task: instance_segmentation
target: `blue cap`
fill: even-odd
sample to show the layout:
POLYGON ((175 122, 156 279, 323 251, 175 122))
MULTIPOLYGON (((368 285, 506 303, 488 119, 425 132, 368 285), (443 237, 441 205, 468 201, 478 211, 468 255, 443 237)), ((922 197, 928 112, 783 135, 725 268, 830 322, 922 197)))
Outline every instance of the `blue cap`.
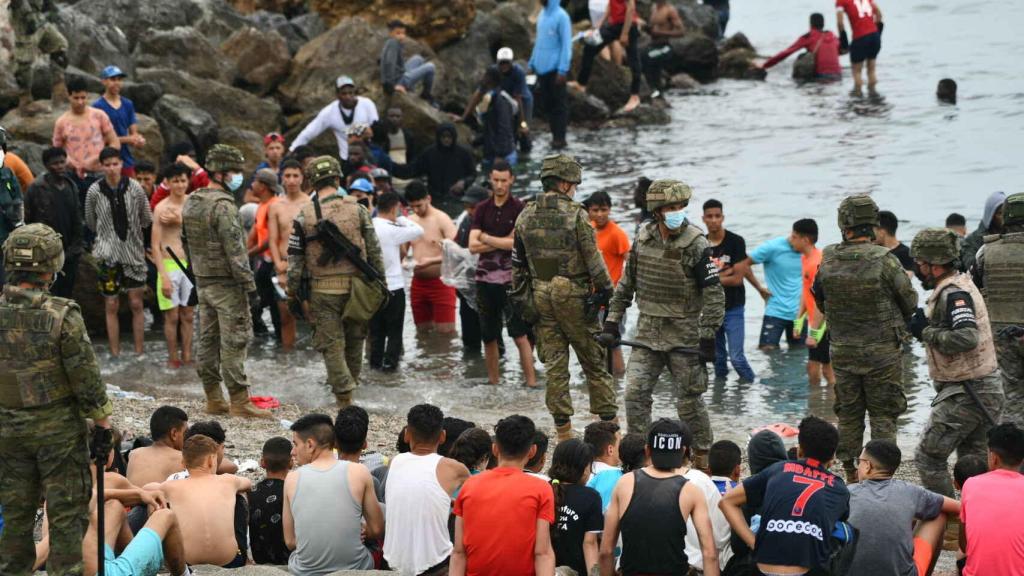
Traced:
POLYGON ((372 194, 374 192, 374 188, 372 184, 366 179, 361 178, 356 180, 350 184, 349 189, 355 191, 359 191, 372 194))
POLYGON ((126 75, 118 66, 114 65, 109 65, 102 70, 100 74, 100 79, 104 80, 117 77, 125 77, 126 75))

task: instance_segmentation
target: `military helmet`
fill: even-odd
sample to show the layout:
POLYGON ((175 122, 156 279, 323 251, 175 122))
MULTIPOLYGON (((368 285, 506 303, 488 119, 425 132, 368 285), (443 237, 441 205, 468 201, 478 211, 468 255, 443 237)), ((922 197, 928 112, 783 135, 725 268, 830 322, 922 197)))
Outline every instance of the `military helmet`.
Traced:
POLYGON ((672 204, 679 203, 688 204, 692 196, 692 189, 686 184, 677 180, 657 180, 652 183, 649 188, 646 195, 646 207, 648 211, 653 214, 660 208, 672 204))
POLYGON ((234 171, 243 171, 245 160, 242 152, 237 148, 229 145, 221 144, 216 144, 208 151, 206 159, 206 170, 212 173, 234 171))
POLYGON ((911 257, 933 264, 947 264, 958 259, 960 254, 960 238, 956 233, 945 228, 927 228, 917 233, 913 240, 911 248, 911 257))
POLYGON ((13 230, 3 245, 4 265, 5 272, 9 274, 17 271, 35 273, 58 273, 64 266, 64 252, 60 234, 45 224, 37 223, 32 223, 13 230))
POLYGON ((560 179, 567 182, 578 184, 582 181, 582 166, 573 158, 565 154, 549 155, 544 158, 540 175, 541 179, 552 177, 560 179))
POLYGON ((840 230, 844 230, 858 226, 867 225, 878 226, 879 222, 878 209, 877 205, 869 195, 863 194, 849 196, 843 199, 838 210, 838 222, 840 230))
POLYGON ((339 161, 331 156, 324 155, 314 158, 307 168, 307 177, 310 183, 315 184, 325 179, 333 177, 341 178, 342 173, 339 161))
POLYGON ((1024 193, 1016 193, 1007 197, 1004 204, 1003 217, 1004 226, 1024 226, 1024 193))

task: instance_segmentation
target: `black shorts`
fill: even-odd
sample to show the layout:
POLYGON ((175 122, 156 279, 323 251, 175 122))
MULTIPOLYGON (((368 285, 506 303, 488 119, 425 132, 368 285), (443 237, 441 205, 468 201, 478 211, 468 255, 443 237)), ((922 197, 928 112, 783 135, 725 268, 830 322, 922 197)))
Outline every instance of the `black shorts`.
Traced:
POLYGON ((821 341, 814 347, 808 347, 808 360, 819 362, 823 364, 830 364, 830 333, 826 331, 821 341))
POLYGON ((501 332, 504 324, 509 335, 513 339, 529 335, 529 328, 518 313, 514 312, 507 295, 508 286, 503 284, 494 284, 482 282, 477 282, 477 290, 478 312, 480 320, 482 339, 486 344, 501 339, 501 332))
POLYGON ((877 58, 881 48, 880 33, 875 33, 869 34, 856 39, 851 42, 849 50, 850 58, 851 63, 859 63, 868 60, 873 60, 877 58))

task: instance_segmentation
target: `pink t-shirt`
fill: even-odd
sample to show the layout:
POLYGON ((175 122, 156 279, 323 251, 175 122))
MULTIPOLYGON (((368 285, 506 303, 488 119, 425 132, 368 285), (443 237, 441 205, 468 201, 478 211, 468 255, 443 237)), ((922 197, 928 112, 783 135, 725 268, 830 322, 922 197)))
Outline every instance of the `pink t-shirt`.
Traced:
POLYGON ((963 488, 961 500, 961 521, 966 525, 967 541, 967 563, 963 571, 964 576, 1024 576, 1024 497, 1024 475, 1017 472, 1005 470, 997 470, 968 479, 963 488))
POLYGON ((99 160, 99 155, 105 145, 104 135, 115 132, 108 116, 102 111, 91 106, 86 108, 85 117, 76 116, 69 111, 59 117, 54 126, 52 142, 53 147, 61 147, 65 149, 68 163, 77 173, 81 178, 87 172, 98 172, 102 169, 99 160))

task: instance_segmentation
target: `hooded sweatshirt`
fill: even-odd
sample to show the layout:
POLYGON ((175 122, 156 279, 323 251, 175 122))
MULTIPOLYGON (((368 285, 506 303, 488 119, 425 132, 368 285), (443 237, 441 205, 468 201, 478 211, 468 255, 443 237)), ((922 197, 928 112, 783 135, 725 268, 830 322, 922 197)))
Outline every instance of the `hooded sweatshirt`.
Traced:
POLYGON ((979 224, 978 228, 965 238, 962 244, 960 257, 963 271, 968 272, 974 264, 977 252, 984 243, 984 236, 998 231, 990 231, 992 227, 992 220, 997 210, 1005 202, 1006 194, 1000 191, 991 194, 986 200, 982 219, 979 224))
MULTIPOLYGON (((777 462, 787 460, 787 452, 781 437, 777 434, 769 430, 762 430, 753 436, 748 443, 748 460, 751 474, 755 475, 777 462)), ((731 541, 732 549, 736 556, 743 556, 749 553, 749 549, 740 537, 733 533, 731 541)), ((744 505, 743 510, 745 519, 749 523, 753 515, 759 514, 761 510, 753 509, 748 505, 744 505)))
POLYGON ((572 30, 569 15, 560 5, 559 0, 548 0, 538 18, 536 26, 536 40, 529 64, 529 68, 539 75, 555 72, 563 75, 568 74, 571 65, 572 49, 572 30))
POLYGON ((469 188, 476 176, 476 162, 471 151, 458 144, 458 134, 453 123, 443 123, 437 128, 435 144, 423 151, 413 164, 394 165, 392 173, 395 177, 406 179, 426 177, 429 191, 434 200, 446 197, 451 186, 460 180, 464 181, 465 190, 469 188), (452 143, 449 147, 442 145, 440 136, 449 132, 452 136, 452 143))

